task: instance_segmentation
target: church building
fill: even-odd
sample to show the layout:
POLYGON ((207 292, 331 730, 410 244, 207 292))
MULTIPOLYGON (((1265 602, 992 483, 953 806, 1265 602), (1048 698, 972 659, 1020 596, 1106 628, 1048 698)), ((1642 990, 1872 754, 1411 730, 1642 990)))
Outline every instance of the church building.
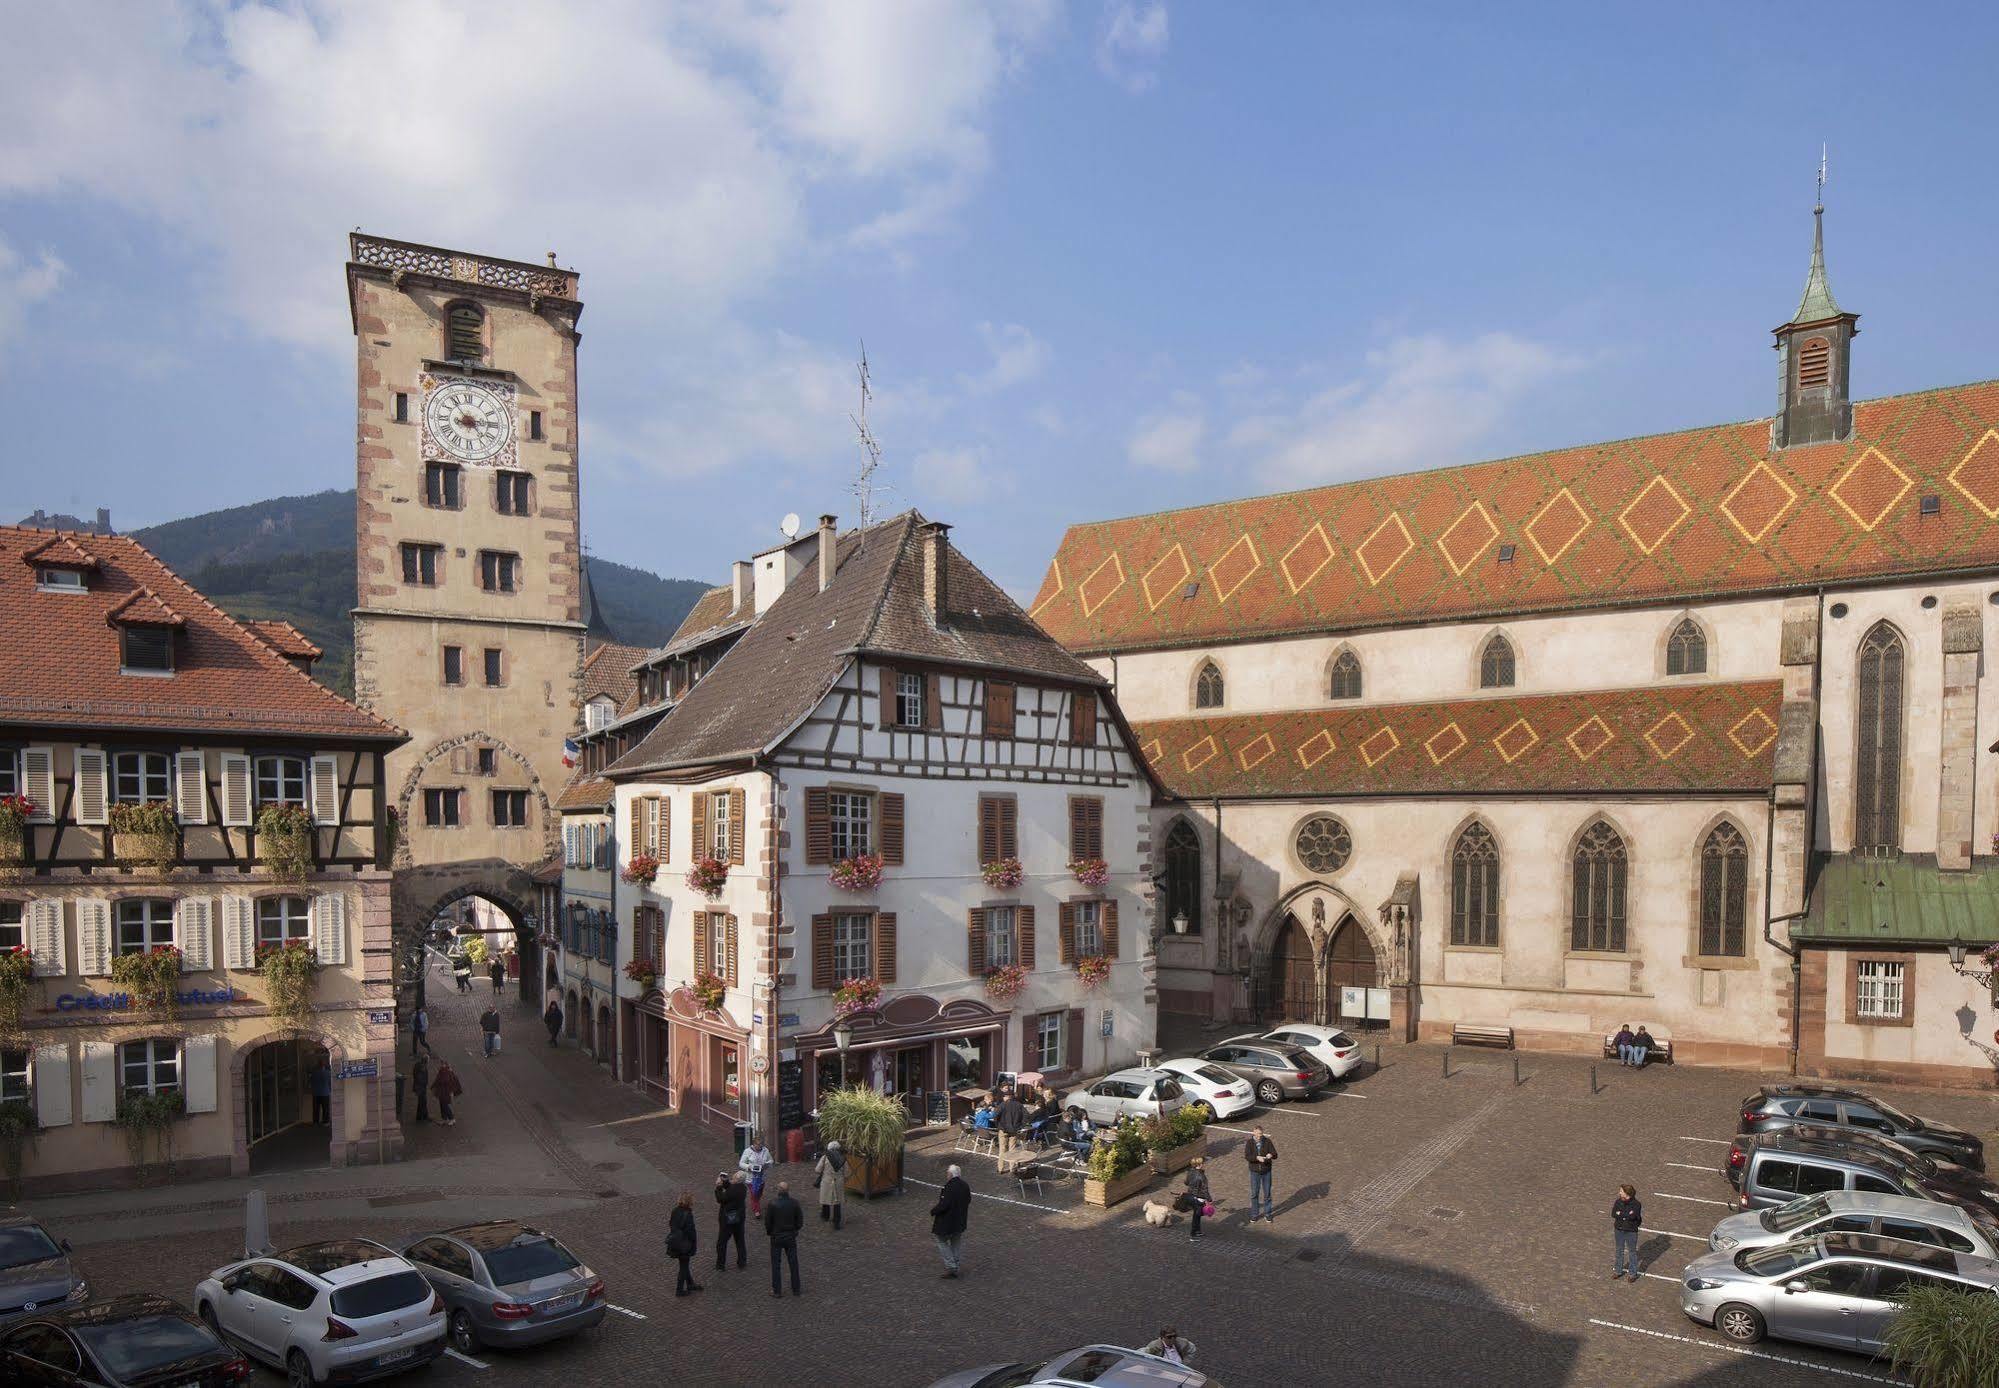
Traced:
POLYGON ((1999 381, 1852 402, 1848 386, 1858 318, 1834 300, 1823 265, 1821 208, 1806 289, 1795 315, 1775 329, 1779 390, 1775 417, 1071 527, 1032 608, 1042 626, 1107 677, 1167 795, 1153 809, 1151 841, 1161 888, 1157 985, 1163 1011, 1237 1022, 1308 1019, 1444 1040, 1464 1029, 1503 1029, 1517 1045, 1595 1054, 1620 1024, 1647 1024, 1679 1061, 1990 1086, 1995 1021, 1979 951, 1999 938, 1999 818, 1992 746, 1999 699, 1981 667, 1999 623, 1999 381))

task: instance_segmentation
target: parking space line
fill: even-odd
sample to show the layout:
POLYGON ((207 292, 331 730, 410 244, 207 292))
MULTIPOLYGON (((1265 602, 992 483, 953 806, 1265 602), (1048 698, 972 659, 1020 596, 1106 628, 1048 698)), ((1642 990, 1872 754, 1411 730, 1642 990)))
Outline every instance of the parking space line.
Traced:
POLYGON ((1253 1135, 1251 1130, 1227 1126, 1215 1123, 1206 1124, 1207 1129, 1249 1135, 1253 1135))
POLYGON ((1699 1203, 1727 1208, 1731 1206, 1731 1202, 1723 1201, 1700 1197, 1692 1197, 1654 1191, 1652 1195, 1658 1198, 1665 1198, 1694 1203, 1699 1203))
MULTIPOLYGON (((1058 1213, 1069 1213, 1062 1207, 1054 1207, 1002 1196, 973 1191, 974 1198, 982 1198, 1039 1210, 1058 1213)), ((932 1189, 942 1189, 940 1184, 904 1177, 908 1182, 932 1189)))
POLYGON ((1680 1136, 1678 1140, 1719 1145, 1732 1145, 1733 1139, 1717 1139, 1702 1137, 1680 1136))
POLYGON ((1711 1174, 1715 1174, 1715 1167, 1668 1161, 1663 1163, 1668 1166, 1683 1169, 1699 1171, 1711 1174))
POLYGON ((1640 1225, 1641 1231, 1706 1244, 1707 1240, 1706 1236, 1691 1235, 1675 1231, 1671 1231, 1640 1225))
POLYGON ((1318 1113, 1299 1109, 1287 1105, 1262 1109, 1262 1116, 1269 1116, 1281 1114, 1291 1116, 1299 1116, 1316 1118, 1324 1116, 1318 1113))
POLYGON ((444 1351, 445 1355, 480 1370, 486 1370, 491 1367, 486 1363, 462 1353, 448 1346, 444 1351))
POLYGON ((1640 1276, 1650 1279, 1667 1281, 1671 1283, 1679 1283, 1682 1279, 1678 1277, 1641 1271, 1640 1276))
POLYGON ((1825 1365, 1802 1359, 1755 1350, 1594 1318, 1589 1318, 1591 1324, 1708 1349, 1814 1370, 1841 1377, 1888 1384, 1900 1384, 1901 1380, 1825 1365))
POLYGON ((648 1319, 648 1315, 611 1303, 606 1303, 608 1309, 642 1321, 648 1319))

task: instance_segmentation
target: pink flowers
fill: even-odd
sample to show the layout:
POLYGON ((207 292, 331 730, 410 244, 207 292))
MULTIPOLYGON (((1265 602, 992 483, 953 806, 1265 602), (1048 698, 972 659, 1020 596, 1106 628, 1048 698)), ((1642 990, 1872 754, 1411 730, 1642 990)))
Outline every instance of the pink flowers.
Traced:
POLYGON ((0 796, 0 823, 12 822, 16 824, 24 823, 35 815, 37 808, 35 804, 29 797, 19 794, 0 796))
POLYGON ((691 986, 691 990, 700 1008, 705 1011, 719 1011, 726 994, 726 983, 719 975, 705 971, 697 974, 691 986))
POLYGON ((1100 858, 1082 858, 1069 863, 1069 870, 1081 885, 1093 889, 1102 887, 1108 881, 1109 869, 1107 862, 1100 858))
POLYGON ((1076 971, 1079 979, 1086 989, 1093 989, 1108 980, 1111 970, 1111 962, 1106 956, 1093 955, 1077 960, 1076 971))
POLYGON ((878 854, 861 854, 834 862, 828 879, 836 889, 851 892, 873 891, 883 881, 883 858, 878 854))
POLYGON ((684 882, 689 889, 712 898, 720 894, 727 880, 727 866, 721 859, 711 856, 704 856, 696 859, 685 875, 684 882))
POLYGON ((1027 983, 1027 974, 1024 968, 1018 965, 1000 965, 988 970, 985 975, 985 989, 989 997, 997 1001, 1005 1001, 1017 996, 1023 991, 1027 983))
POLYGON ((856 1015, 874 1011, 883 990, 880 982, 872 978, 850 978, 842 981, 833 994, 833 1013, 836 1021, 844 1021, 856 1015))
POLYGON ((982 863, 980 869, 982 877, 987 886, 997 890, 1011 890, 1018 887, 1024 879, 1022 864, 1015 856, 982 863))
POLYGON ((658 859, 650 854, 633 854, 621 874, 621 879, 629 885, 650 886, 656 879, 660 865, 658 859))

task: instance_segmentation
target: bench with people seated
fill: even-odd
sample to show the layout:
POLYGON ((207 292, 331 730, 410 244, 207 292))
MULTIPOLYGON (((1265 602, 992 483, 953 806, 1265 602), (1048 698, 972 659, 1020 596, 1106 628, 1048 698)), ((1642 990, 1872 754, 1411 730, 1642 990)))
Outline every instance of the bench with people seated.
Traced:
MULTIPOLYGON (((1672 1038, 1660 1029, 1648 1023, 1639 1024, 1648 1034, 1645 1044, 1645 1063, 1674 1063, 1672 1038)), ((1602 1053, 1605 1059, 1620 1060, 1617 1031, 1604 1033, 1602 1053)), ((1640 1028, 1631 1028, 1634 1033, 1640 1028)))
POLYGON ((1480 1045, 1508 1049, 1514 1049, 1514 1033, 1510 1026, 1490 1023, 1462 1022, 1453 1023, 1452 1045, 1480 1045))

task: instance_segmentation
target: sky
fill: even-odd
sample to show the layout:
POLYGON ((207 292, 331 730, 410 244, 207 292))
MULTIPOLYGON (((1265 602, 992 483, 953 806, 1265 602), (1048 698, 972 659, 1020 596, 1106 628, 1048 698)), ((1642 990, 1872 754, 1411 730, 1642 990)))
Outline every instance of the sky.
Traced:
POLYGON ((1081 521, 1769 414, 1776 390, 1769 331, 1794 311, 1807 267, 1819 150, 1828 146, 1827 257, 1834 293, 1861 317, 1853 387, 1859 398, 1999 376, 1991 86, 1999 12, 1988 6, 1187 4, 1166 0, 982 3, 343 0, 295 5, 0 3, 8 36, 0 125, 0 514, 110 507, 120 529, 263 498, 353 485, 354 363, 342 272, 349 229, 538 262, 549 249, 582 274, 581 433, 585 541, 594 553, 671 576, 724 581, 729 561, 775 544, 783 514, 856 516, 855 363, 865 341, 882 462, 878 515, 917 506, 1018 597, 1033 594, 1066 526, 1081 521))

